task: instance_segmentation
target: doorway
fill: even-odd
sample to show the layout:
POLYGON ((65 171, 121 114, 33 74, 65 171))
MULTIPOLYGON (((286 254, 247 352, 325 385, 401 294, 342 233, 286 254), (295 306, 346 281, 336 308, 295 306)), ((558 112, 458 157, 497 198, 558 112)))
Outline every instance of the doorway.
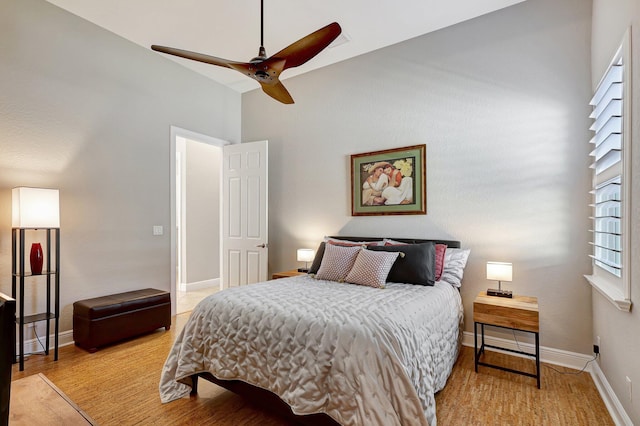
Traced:
POLYGON ((222 198, 220 188, 222 148, 228 142, 175 127, 171 128, 171 274, 172 314, 188 312, 203 298, 220 289, 220 234, 221 222, 220 215, 222 198))

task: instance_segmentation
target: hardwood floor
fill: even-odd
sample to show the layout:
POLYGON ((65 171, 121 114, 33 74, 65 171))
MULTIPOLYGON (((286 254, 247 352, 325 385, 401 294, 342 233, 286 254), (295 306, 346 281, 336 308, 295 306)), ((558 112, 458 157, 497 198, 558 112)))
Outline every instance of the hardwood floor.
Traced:
MULTIPOLYGON (((144 336, 102 349, 92 355, 72 345, 60 348, 59 360, 53 363, 52 356, 32 356, 25 363, 25 371, 19 372, 16 364, 13 373, 13 380, 41 372, 100 425, 180 425, 208 424, 225 426, 248 425, 284 426, 290 423, 258 408, 232 393, 205 381, 200 381, 199 395, 165 404, 160 403, 158 391, 160 372, 176 333, 182 328, 189 314, 181 314, 176 317, 170 331, 159 330, 144 336)), ((588 373, 561 375, 546 366, 542 367, 542 389, 537 390, 534 379, 483 367, 475 374, 473 362, 473 349, 464 347, 446 387, 436 396, 438 425, 614 425, 588 373)), ((528 360, 489 352, 490 362, 504 362, 513 368, 526 369, 532 363, 528 360)), ((553 366, 557 370, 567 371, 571 370, 553 366)))
MULTIPOLYGON (((592 425, 605 426, 614 424, 594 384, 590 374, 552 365, 541 364, 541 389, 536 388, 536 379, 481 366, 476 374, 474 369, 473 348, 464 347, 462 352, 444 389, 436 395, 438 425, 592 425)), ((484 358, 488 362, 506 366, 513 369, 524 370, 535 373, 535 361, 487 351, 484 358)))

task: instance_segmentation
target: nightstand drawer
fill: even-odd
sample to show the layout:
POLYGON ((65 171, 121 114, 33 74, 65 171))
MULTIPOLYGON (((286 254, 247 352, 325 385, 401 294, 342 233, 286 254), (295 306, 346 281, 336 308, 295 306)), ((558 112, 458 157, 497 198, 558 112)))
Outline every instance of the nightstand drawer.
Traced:
POLYGON ((476 322, 534 332, 539 332, 539 315, 537 298, 525 296, 515 296, 512 298, 504 298, 491 296, 487 296, 484 291, 478 295, 474 302, 474 321, 476 322))

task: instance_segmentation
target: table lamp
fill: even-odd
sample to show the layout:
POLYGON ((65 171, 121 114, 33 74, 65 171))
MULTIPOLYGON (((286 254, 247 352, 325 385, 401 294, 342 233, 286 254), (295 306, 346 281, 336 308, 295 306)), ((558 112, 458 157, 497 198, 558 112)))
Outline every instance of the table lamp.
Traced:
POLYGON ((308 262, 310 262, 314 260, 315 253, 313 249, 301 248, 302 249, 297 249, 297 261, 301 262, 305 262, 305 268, 299 268, 298 271, 307 273, 309 270, 308 266, 308 262))
POLYGON ((498 289, 487 289, 487 295, 501 297, 512 298, 512 291, 501 289, 501 281, 512 282, 512 263, 502 262, 496 262, 488 261, 486 268, 486 276, 488 280, 494 280, 498 281, 498 289))

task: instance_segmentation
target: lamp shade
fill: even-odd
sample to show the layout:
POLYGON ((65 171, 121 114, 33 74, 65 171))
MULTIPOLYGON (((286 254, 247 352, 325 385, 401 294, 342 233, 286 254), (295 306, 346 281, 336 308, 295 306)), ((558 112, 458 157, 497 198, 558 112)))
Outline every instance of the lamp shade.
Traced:
POLYGON ((487 280, 503 281, 510 282, 512 281, 512 263, 500 262, 493 262, 489 261, 491 262, 487 262, 486 270, 487 280))
POLYGON ((313 249, 300 248, 302 249, 297 249, 297 261, 304 262, 310 262, 314 260, 315 253, 313 249))
POLYGON ((23 187, 12 188, 12 228, 60 228, 59 200, 59 190, 55 189, 50 189, 23 187))

